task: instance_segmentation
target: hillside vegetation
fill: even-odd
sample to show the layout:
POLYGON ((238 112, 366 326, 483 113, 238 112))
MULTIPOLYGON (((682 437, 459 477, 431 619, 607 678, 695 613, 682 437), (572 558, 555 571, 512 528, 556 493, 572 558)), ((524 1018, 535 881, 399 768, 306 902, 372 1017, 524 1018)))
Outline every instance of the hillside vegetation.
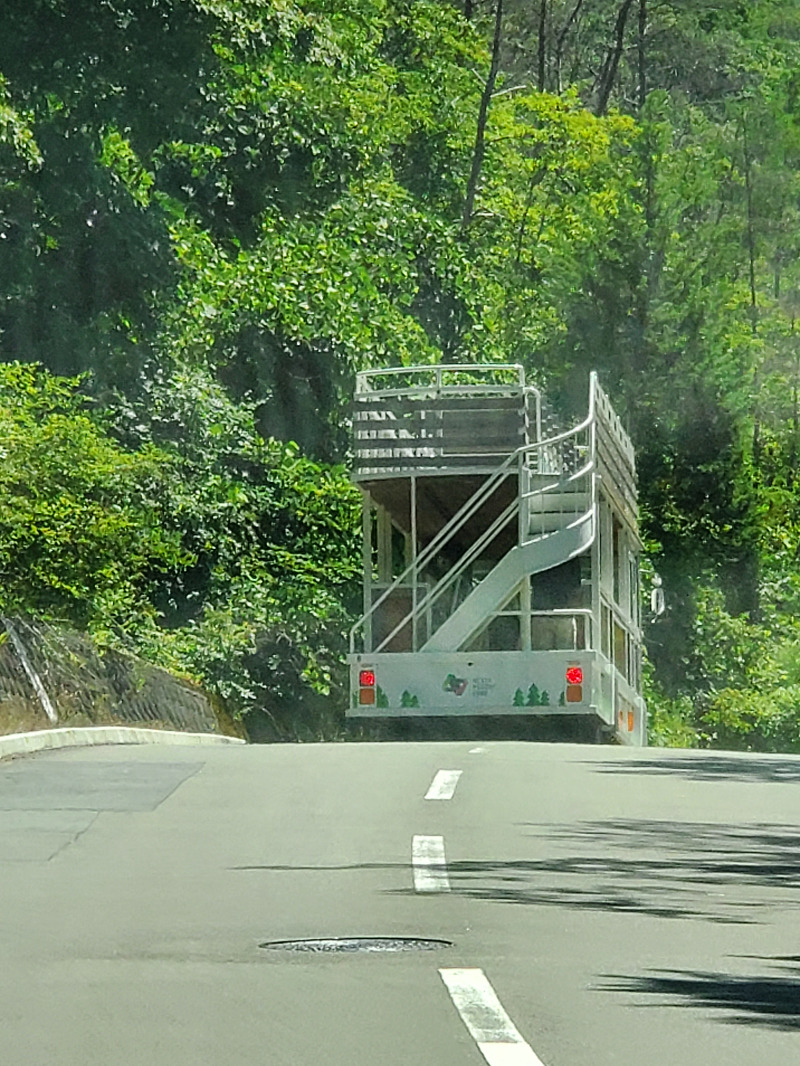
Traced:
POLYGON ((800 10, 792 0, 498 0, 460 5, 424 0, 5 0, 0 18, 0 611, 62 620, 205 684, 235 713, 282 736, 331 735, 341 702, 343 636, 358 602, 358 498, 347 482, 346 400, 357 368, 411 361, 518 361, 570 412, 584 407, 588 370, 597 368, 637 446, 648 563, 663 576, 669 610, 647 628, 653 740, 800 751, 800 510, 796 491, 800 452, 800 10))

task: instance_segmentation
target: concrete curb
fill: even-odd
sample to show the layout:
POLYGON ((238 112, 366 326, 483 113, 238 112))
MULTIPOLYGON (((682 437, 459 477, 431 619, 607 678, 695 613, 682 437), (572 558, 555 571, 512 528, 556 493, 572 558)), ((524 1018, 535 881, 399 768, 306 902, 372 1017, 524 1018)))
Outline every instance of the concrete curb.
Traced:
POLYGON ((201 744, 246 744, 243 739, 216 734, 194 733, 121 726, 50 729, 0 736, 0 759, 9 756, 51 749, 112 744, 159 744, 178 745, 201 744))

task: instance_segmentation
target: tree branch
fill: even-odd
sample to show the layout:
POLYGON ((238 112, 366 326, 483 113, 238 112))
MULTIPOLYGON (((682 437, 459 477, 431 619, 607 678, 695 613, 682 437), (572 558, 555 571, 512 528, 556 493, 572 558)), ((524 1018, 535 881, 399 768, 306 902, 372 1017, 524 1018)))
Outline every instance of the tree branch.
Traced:
POLYGON ((555 53, 556 81, 558 92, 562 91, 561 72, 564 48, 567 35, 580 13, 584 0, 577 0, 577 1, 561 30, 556 40, 555 53))
POLYGON ((647 79, 645 42, 647 26, 647 0, 639 0, 638 25, 637 48, 638 80, 637 92, 638 96, 638 106, 640 113, 644 106, 647 93, 647 79))
POLYGON ((495 20, 490 70, 481 95, 475 143, 470 174, 468 181, 461 224, 461 233, 466 232, 473 214, 475 199, 485 153, 485 139, 489 108, 496 83, 499 69, 502 34, 503 0, 496 0, 495 20))
POLYGON ((615 81, 623 49, 626 24, 634 0, 624 0, 618 12, 615 26, 613 43, 607 54, 600 75, 598 95, 594 113, 599 116, 606 112, 615 81))

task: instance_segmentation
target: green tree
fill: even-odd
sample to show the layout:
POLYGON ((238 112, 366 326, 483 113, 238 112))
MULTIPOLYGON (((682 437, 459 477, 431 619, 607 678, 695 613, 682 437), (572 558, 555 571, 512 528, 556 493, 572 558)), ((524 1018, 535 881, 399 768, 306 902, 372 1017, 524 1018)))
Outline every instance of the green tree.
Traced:
POLYGON ((3 441, 3 462, 0 468, 0 607, 5 614, 28 612, 90 628, 128 628, 153 615, 150 597, 160 576, 183 569, 191 560, 178 535, 163 528, 158 500, 172 471, 168 457, 151 446, 131 454, 118 446, 87 416, 85 399, 78 394, 78 381, 52 378, 37 366, 0 365, 0 429, 3 441))

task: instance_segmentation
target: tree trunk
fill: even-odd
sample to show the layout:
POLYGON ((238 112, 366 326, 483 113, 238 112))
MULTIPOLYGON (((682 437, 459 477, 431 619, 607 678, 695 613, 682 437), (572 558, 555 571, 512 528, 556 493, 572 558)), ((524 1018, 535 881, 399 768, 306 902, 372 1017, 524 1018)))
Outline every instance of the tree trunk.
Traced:
POLYGON ((753 211, 752 168, 748 136, 747 118, 745 114, 742 122, 744 167, 747 219, 747 238, 751 316, 751 329, 753 334, 757 334, 758 326, 758 309, 755 270, 756 253, 753 211))
POLYGON ((489 108, 496 83, 499 69, 502 32, 503 0, 496 0, 495 21, 490 69, 480 100, 477 128, 470 175, 468 181, 461 225, 462 233, 466 232, 472 217, 475 199, 485 153, 485 137, 489 108))
POLYGON ((544 92, 546 83, 546 43, 547 17, 548 13, 547 0, 540 0, 538 39, 538 56, 537 87, 540 92, 544 92))
MULTIPOLYGON (((746 239, 748 255, 748 270, 750 297, 750 319, 751 331, 754 336, 758 333, 758 309, 755 268, 756 255, 753 210, 752 181, 752 163, 749 146, 747 120, 744 114, 742 121, 743 154, 746 200, 746 239)), ((761 441, 760 415, 758 405, 758 394, 760 387, 757 370, 753 393, 753 429, 752 448, 753 460, 757 467, 760 461, 761 441)))
POLYGON ((515 264, 519 265, 521 261, 522 250, 524 239, 526 235, 528 218, 532 207, 535 190, 545 177, 547 169, 543 166, 532 172, 528 187, 523 215, 519 227, 515 244, 515 264))
POLYGON ((606 112, 615 81, 623 49, 626 24, 634 0, 624 0, 619 10, 615 25, 613 42, 606 57, 598 81, 598 90, 595 114, 599 116, 606 112))
POLYGON ((580 13, 584 0, 577 0, 577 1, 561 30, 556 41, 555 50, 555 61, 556 83, 557 91, 561 92, 563 87, 562 82, 562 69, 563 55, 566 39, 569 31, 580 13))
POLYGON ((637 39, 637 68, 638 82, 637 91, 639 112, 641 112, 645 103, 647 91, 646 51, 645 42, 647 23, 647 0, 639 0, 638 34, 637 39))
POLYGON ((797 349, 797 340, 795 330, 795 315, 792 313, 791 324, 791 334, 795 349, 795 357, 794 376, 792 392, 792 441, 790 451, 790 472, 792 488, 796 483, 797 477, 798 444, 800 436, 800 400, 798 386, 800 382, 800 353, 797 349))

